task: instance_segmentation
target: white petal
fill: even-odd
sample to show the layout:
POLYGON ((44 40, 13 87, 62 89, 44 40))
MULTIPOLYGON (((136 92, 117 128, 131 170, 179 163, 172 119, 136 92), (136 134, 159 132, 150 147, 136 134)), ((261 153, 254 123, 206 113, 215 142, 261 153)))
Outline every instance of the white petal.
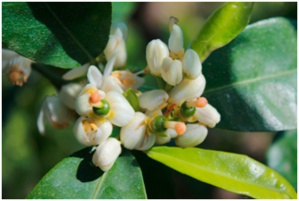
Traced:
POLYGON ((195 116, 198 121, 203 124, 206 125, 211 128, 215 127, 215 126, 220 120, 220 115, 216 109, 212 106, 209 104, 208 103, 205 107, 201 108, 196 108, 195 116))
POLYGON ((110 91, 108 92, 107 93, 105 99, 109 102, 111 110, 109 115, 108 120, 113 124, 120 127, 124 126, 130 122, 133 119, 134 115, 134 110, 130 104, 123 95, 115 91, 110 91))
POLYGON ((16 52, 6 49, 2 49, 2 70, 6 69, 8 66, 9 61, 15 57, 19 56, 16 52))
POLYGON ((127 58, 126 45, 124 40, 122 37, 117 35, 119 34, 109 35, 109 40, 107 45, 104 51, 104 53, 108 61, 110 60, 115 53, 118 53, 114 64, 115 67, 120 67, 125 65, 126 63, 127 58))
POLYGON ((107 138, 102 144, 97 147, 96 151, 93 156, 92 160, 95 166, 101 167, 102 171, 107 171, 111 168, 121 152, 121 146, 119 141, 114 138, 107 138))
POLYGON ((138 97, 140 108, 144 110, 148 110, 153 111, 157 109, 163 109, 159 107, 163 106, 165 104, 169 97, 167 93, 163 90, 159 89, 161 90, 153 90, 146 92, 142 94, 138 97))
POLYGON ((121 93, 125 92, 124 91, 122 88, 122 83, 116 78, 112 76, 109 76, 105 78, 103 84, 101 88, 104 92, 115 91, 121 93))
POLYGON ((178 146, 185 147, 193 147, 198 145, 204 141, 207 135, 208 131, 206 127, 202 125, 196 124, 187 124, 187 128, 186 132, 182 135, 178 136, 175 141, 175 142, 178 146))
POLYGON ((193 79, 197 78, 201 73, 202 69, 202 67, 199 56, 198 55, 194 50, 190 49, 188 49, 185 53, 183 59, 182 64, 183 62, 183 69, 185 73, 188 77, 188 78, 193 79))
POLYGON ((89 137, 89 138, 93 145, 98 145, 104 142, 112 133, 113 127, 111 123, 109 121, 105 120, 105 121, 100 122, 97 124, 98 128, 97 127, 97 132, 89 137))
POLYGON ((186 100, 187 100, 198 97, 203 93, 205 86, 206 82, 204 77, 202 74, 193 80, 187 79, 186 78, 179 84, 172 89, 169 94, 169 102, 174 103, 178 104, 176 105, 180 105, 186 100))
POLYGON ((119 53, 120 52, 115 52, 117 53, 114 53, 110 59, 108 61, 105 67, 104 74, 103 76, 106 78, 107 76, 111 75, 114 65, 116 58, 119 53))
POLYGON ((39 116, 38 114, 37 126, 40 134, 43 135, 44 135, 45 130, 45 126, 44 123, 45 125, 44 112, 44 108, 43 110, 45 102, 45 100, 42 104, 42 105, 40 109, 39 116))
POLYGON ((156 139, 156 135, 155 134, 151 134, 151 135, 146 134, 144 137, 142 142, 140 146, 136 148, 136 150, 140 150, 142 151, 150 149, 154 144, 156 139))
POLYGON ((157 39, 149 42, 146 48, 146 58, 149 69, 152 75, 157 75, 157 76, 161 74, 160 70, 161 72, 162 63, 164 59, 165 58, 169 56, 169 51, 167 45, 159 39, 157 39))
POLYGON ((143 141, 146 131, 146 125, 144 122, 146 118, 146 117, 143 113, 139 112, 136 112, 131 122, 125 126, 122 127, 120 133, 120 139, 124 147, 131 150, 137 148, 135 147, 139 147, 143 141))
POLYGON ((103 80, 102 76, 103 77, 101 72, 100 71, 96 66, 92 65, 88 68, 87 77, 88 79, 91 84, 95 86, 99 89, 101 87, 102 83, 102 78, 103 80))
POLYGON ((126 40, 127 40, 128 33, 128 29, 127 25, 123 22, 116 22, 118 23, 113 23, 110 30, 110 34, 112 34, 112 35, 116 33, 117 29, 121 29, 120 30, 122 34, 123 39, 126 40))
POLYGON ((74 68, 63 75, 62 78, 66 80, 72 80, 76 78, 80 77, 86 74, 89 66, 88 62, 87 64, 84 64, 83 66, 76 68, 74 68))

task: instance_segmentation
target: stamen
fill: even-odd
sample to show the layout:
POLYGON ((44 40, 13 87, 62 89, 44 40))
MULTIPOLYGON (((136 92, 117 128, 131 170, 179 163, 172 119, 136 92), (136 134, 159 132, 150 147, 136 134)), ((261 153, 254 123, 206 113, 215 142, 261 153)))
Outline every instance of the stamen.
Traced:
POLYGON ((92 103, 98 103, 101 99, 101 95, 96 91, 92 93, 90 97, 91 104, 92 103))

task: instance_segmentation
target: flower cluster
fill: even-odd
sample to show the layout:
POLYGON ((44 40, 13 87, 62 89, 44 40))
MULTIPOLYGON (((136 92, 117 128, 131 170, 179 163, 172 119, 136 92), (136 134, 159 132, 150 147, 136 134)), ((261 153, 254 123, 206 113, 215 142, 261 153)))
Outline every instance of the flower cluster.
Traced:
POLYGON ((97 146, 93 159, 93 163, 105 172, 111 168, 121 152, 121 146, 131 150, 146 150, 157 144, 164 144, 170 142, 173 138, 177 146, 186 147, 196 146, 203 142, 207 135, 207 127, 214 127, 220 120, 220 116, 216 109, 209 104, 206 98, 202 97, 206 82, 201 70, 201 63, 198 55, 193 49, 184 50, 183 43, 183 34, 181 29, 177 24, 178 20, 172 17, 169 24, 170 34, 168 45, 158 39, 150 41, 146 48, 146 59, 148 67, 141 73, 133 73, 128 70, 112 70, 116 68, 125 67, 127 58, 126 47, 126 42, 128 31, 124 23, 112 24, 109 40, 104 52, 107 62, 103 71, 95 65, 87 64, 66 73, 63 78, 70 81, 86 75, 86 81, 80 83, 72 82, 62 87, 58 96, 47 97, 43 104, 38 120, 38 128, 42 134, 44 130, 45 117, 54 128, 63 128, 69 126, 69 121, 78 117, 73 127, 74 135, 81 144, 88 146, 97 146), (162 79, 167 83, 165 89, 156 89, 142 93, 138 88, 142 86, 145 78, 137 76, 143 73, 150 73, 162 79), (120 134, 112 138, 113 127, 120 127, 120 134))

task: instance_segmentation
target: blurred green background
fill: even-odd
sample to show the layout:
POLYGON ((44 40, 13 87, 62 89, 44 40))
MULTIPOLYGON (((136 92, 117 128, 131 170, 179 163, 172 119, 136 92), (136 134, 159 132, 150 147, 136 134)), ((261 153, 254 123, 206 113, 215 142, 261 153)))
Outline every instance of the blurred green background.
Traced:
MULTIPOLYGON (((73 136, 72 129, 56 130, 47 125, 45 136, 41 136, 38 132, 36 122, 41 104, 45 96, 56 94, 55 89, 47 79, 36 72, 32 72, 27 83, 21 87, 13 86, 2 74, 2 198, 25 198, 41 178, 56 164, 65 157, 84 147, 77 142, 73 136)), ((192 41, 209 15, 224 3, 203 3, 197 2, 185 3, 175 2, 159 3, 152 2, 118 3, 113 1, 113 22, 125 21, 129 28, 129 35, 127 44, 128 56, 128 68, 141 68, 146 67, 145 54, 145 46, 151 39, 160 38, 167 43, 168 39, 168 19, 171 15, 180 19, 179 24, 184 32, 185 48, 192 41)), ((171 199, 178 198, 184 199, 193 198, 246 198, 246 196, 241 196, 198 181, 170 169, 148 158, 141 152, 133 151, 143 171, 148 198, 167 198, 171 199)), ((275 133, 243 133, 214 129, 209 131, 208 137, 199 147, 245 154, 265 164, 265 154, 274 139, 275 133)), ((256 2, 254 8, 251 19, 251 23, 263 19, 276 16, 284 16, 290 18, 297 19, 297 3, 277 2, 256 2)))

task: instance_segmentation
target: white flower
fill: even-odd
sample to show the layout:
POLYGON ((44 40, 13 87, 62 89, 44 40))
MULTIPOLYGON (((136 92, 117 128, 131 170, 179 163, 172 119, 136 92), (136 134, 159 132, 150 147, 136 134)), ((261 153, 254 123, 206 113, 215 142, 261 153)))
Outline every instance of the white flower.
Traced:
POLYGON ((113 129, 112 125, 109 121, 105 120, 100 121, 95 119, 91 119, 84 117, 80 117, 76 122, 73 129, 75 136, 80 143, 87 146, 98 145, 105 141, 111 134, 113 129))
POLYGON ((161 71, 162 79, 163 77, 164 81, 173 86, 177 85, 178 84, 182 81, 183 77, 183 69, 181 61, 177 60, 172 60, 172 58, 168 57, 166 57, 163 61, 161 71))
POLYGON ((220 120, 220 115, 216 109, 212 106, 209 104, 208 103, 205 107, 199 108, 197 107, 194 115, 199 122, 205 125, 206 125, 211 128, 215 127, 215 126, 220 120))
POLYGON ((112 25, 111 33, 110 34, 108 43, 104 51, 104 53, 108 61, 116 52, 120 52, 119 53, 116 58, 115 65, 115 67, 118 67, 125 66, 127 58, 127 56, 125 40, 127 36, 127 28, 124 28, 124 24, 114 24, 116 25, 112 25))
POLYGON ((89 84, 84 87, 75 100, 75 104, 74 104, 76 112, 80 115, 83 116, 92 116, 93 112, 93 107, 100 106, 101 103, 100 100, 104 99, 105 95, 105 92, 102 91, 97 89, 98 88, 91 84, 89 84), (96 99, 95 100, 92 98, 96 97, 96 99))
POLYGON ((130 123, 125 126, 121 128, 120 135, 120 139, 124 147, 131 150, 133 149, 142 150, 146 150, 153 146, 155 141, 155 135, 153 134, 148 133, 147 128, 146 122, 147 116, 140 112, 136 112, 133 119, 130 123))
POLYGON ((183 147, 193 147, 198 145, 203 142, 207 135, 208 130, 207 129, 205 126, 198 124, 187 124, 187 128, 185 133, 183 135, 179 135, 175 140, 176 145, 183 147))
POLYGON ((108 171, 113 165, 120 154, 121 152, 121 146, 119 141, 114 138, 107 138, 103 143, 98 146, 93 156, 92 160, 94 165, 100 167, 102 171, 108 171))
POLYGON ((171 32, 168 43, 168 47, 169 47, 171 53, 170 54, 174 57, 178 58, 182 57, 184 53, 183 40, 183 34, 181 28, 176 24, 172 24, 172 26, 170 25, 171 30, 170 30, 171 32))
POLYGON ((61 89, 59 93, 59 97, 62 103, 69 108, 73 110, 75 109, 75 100, 77 96, 81 91, 83 87, 82 86, 81 84, 77 83, 71 83, 64 85, 61 89))
POLYGON ((169 94, 169 102, 171 103, 175 103, 178 105, 180 105, 186 100, 192 99, 198 97, 203 93, 205 86, 206 82, 204 77, 201 73, 201 75, 196 78, 197 79, 192 80, 185 78, 184 79, 184 80, 172 89, 169 94))
POLYGON ((45 128, 44 123, 45 125, 45 117, 47 120, 51 125, 53 127, 57 129, 60 129, 69 127, 69 122, 75 118, 75 114, 63 104, 60 100, 58 96, 49 96, 43 101, 38 118, 37 123, 38 129, 41 134, 44 134, 45 128))
POLYGON ((153 111, 157 109, 161 109, 166 106, 166 102, 169 98, 168 93, 161 89, 157 90, 153 90, 146 92, 142 94, 138 97, 140 109, 146 110, 153 111))
POLYGON ((199 56, 198 55, 194 50, 190 49, 188 49, 185 53, 183 59, 182 64, 183 62, 183 70, 185 74, 186 74, 189 79, 195 79, 201 74, 202 68, 202 67, 199 56))
POLYGON ((2 49, 2 72, 6 74, 7 78, 14 84, 20 86, 22 86, 27 80, 31 72, 31 64, 33 61, 24 57, 21 56, 14 52, 10 50, 4 49, 2 49))
POLYGON ((159 39, 157 39, 149 42, 146 48, 146 58, 149 69, 151 73, 152 74, 157 76, 161 74, 160 70, 161 72, 162 63, 164 59, 165 58, 169 56, 169 51, 167 45, 159 39))

